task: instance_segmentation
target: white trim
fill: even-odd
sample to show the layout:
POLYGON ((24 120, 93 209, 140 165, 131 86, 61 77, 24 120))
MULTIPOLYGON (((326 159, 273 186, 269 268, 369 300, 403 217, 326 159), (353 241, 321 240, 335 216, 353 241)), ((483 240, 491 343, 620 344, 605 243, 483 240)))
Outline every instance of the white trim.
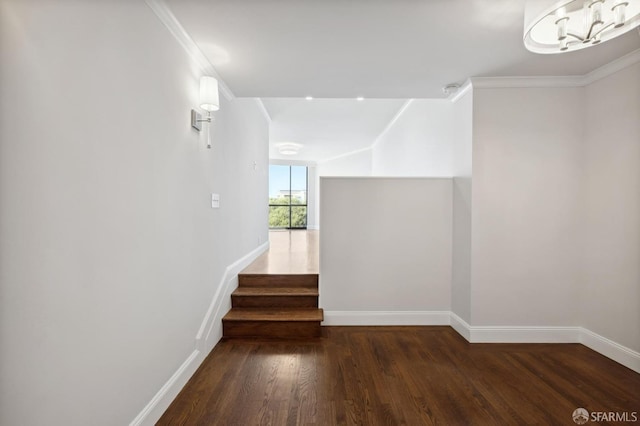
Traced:
MULTIPOLYGON (((369 326, 436 325, 449 325, 464 338, 471 343, 580 343, 634 371, 640 373, 640 353, 624 346, 582 327, 530 326, 471 326, 454 312, 446 311, 325 311, 323 326, 352 326, 365 325, 369 326)), ((204 351, 195 349, 130 424, 130 426, 154 425, 203 361, 211 349, 204 351)), ((268 248, 267 242, 226 268, 220 288, 225 288, 224 292, 217 292, 198 333, 200 342, 205 329, 209 329, 205 342, 212 348, 219 339, 221 331, 214 334, 218 339, 211 345, 209 338, 214 323, 221 323, 219 316, 221 294, 228 295, 234 290, 231 286, 237 273, 268 248)))
POLYGON ((450 324, 452 328, 468 341, 472 340, 471 339, 471 328, 469 324, 464 320, 456 314, 454 312, 450 312, 450 324))
POLYGON ((196 344, 198 348, 204 352, 208 353, 222 336, 222 328, 221 319, 225 312, 221 308, 226 305, 230 310, 230 296, 235 288, 236 280, 238 273, 246 267, 269 248, 269 242, 267 241, 243 257, 239 259, 227 267, 222 277, 217 290, 212 299, 208 310, 203 320, 196 336, 196 344))
POLYGON ((579 327, 532 326, 503 326, 499 327, 487 326, 470 326, 471 336, 470 343, 579 343, 580 331, 579 327))
POLYGON ((580 343, 634 371, 640 373, 640 353, 582 327, 532 326, 471 326, 465 321, 453 312, 450 312, 450 326, 470 343, 580 343))
POLYGON ((194 350, 184 362, 154 396, 151 400, 129 425, 131 426, 152 425, 159 419, 184 386, 195 372, 204 359, 204 355, 201 356, 200 351, 194 350))
POLYGON ((362 325, 371 326, 394 325, 450 325, 450 311, 324 311, 324 320, 322 325, 327 326, 355 326, 362 325))
POLYGON ((238 273, 269 248, 269 241, 261 245, 233 263, 226 268, 206 314, 196 336, 195 344, 196 348, 135 418, 129 425, 133 426, 154 425, 159 419, 175 398, 222 336, 222 326, 221 319, 226 310, 221 309, 226 306, 230 309, 230 294, 236 288, 231 286, 236 283, 238 273))
POLYGON ((393 180, 410 180, 414 179, 421 180, 447 180, 452 181, 453 177, 436 177, 414 176, 320 176, 320 179, 359 179, 374 180, 378 179, 393 180))
POLYGON ((446 311, 325 311, 323 326, 350 326, 365 325, 370 326, 393 325, 449 325, 464 338, 471 343, 580 343, 601 354, 635 371, 640 373, 640 353, 582 327, 570 326, 471 326, 454 312, 446 311))
POLYGON ((403 114, 409 106, 413 103, 414 99, 407 99, 403 104, 382 131, 375 139, 372 144, 369 148, 374 148, 379 142, 394 125, 403 114))
MULTIPOLYGON (((475 88, 479 89, 488 88, 560 88, 583 87, 591 84, 596 81, 611 75, 628 67, 640 62, 640 48, 622 57, 612 61, 584 75, 564 76, 531 76, 509 77, 474 77, 470 78, 471 85, 475 88)), ((454 103, 462 95, 463 89, 454 95, 451 99, 454 103)))
POLYGON ((261 98, 255 98, 256 102, 257 103, 259 108, 268 122, 271 123, 272 121, 272 119, 268 111, 261 98))
POLYGON ((559 88, 580 87, 584 86, 584 76, 517 76, 515 77, 474 77, 470 79, 474 88, 478 89, 491 88, 559 88))
POLYGON ((617 362, 638 373, 640 373, 640 353, 595 333, 585 328, 581 328, 580 343, 601 354, 617 362))
POLYGON ((584 85, 588 85, 594 82, 617 72, 625 68, 640 62, 640 48, 603 66, 592 71, 584 76, 584 85))
POLYGON ((218 80, 219 88, 225 98, 229 101, 235 99, 235 96, 210 62, 177 19, 168 6, 163 0, 145 0, 146 3, 185 51, 199 66, 205 75, 213 76, 218 80))
POLYGON ((450 96, 449 100, 453 103, 457 102, 460 99, 468 93, 473 87, 472 83, 470 79, 467 79, 460 89, 450 96))

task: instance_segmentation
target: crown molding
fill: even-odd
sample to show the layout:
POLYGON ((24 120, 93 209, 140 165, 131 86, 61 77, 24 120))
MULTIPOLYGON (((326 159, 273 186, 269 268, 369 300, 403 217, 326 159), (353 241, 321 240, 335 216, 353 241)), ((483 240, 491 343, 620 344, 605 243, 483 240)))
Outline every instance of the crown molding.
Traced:
MULTIPOLYGON (((640 49, 638 49, 624 56, 606 64, 584 75, 566 76, 533 76, 511 77, 473 77, 468 80, 474 88, 482 89, 487 88, 563 88, 582 87, 586 86, 635 64, 640 63, 640 49)), ((462 96, 463 89, 454 95, 451 99, 454 102, 462 96)))
POLYGON ((470 78, 472 86, 477 89, 494 88, 563 88, 580 87, 584 86, 583 80, 584 76, 518 76, 516 77, 474 77, 470 78))
POLYGON ((168 6, 163 0, 145 0, 145 2, 184 50, 199 66, 204 74, 215 77, 218 81, 220 91, 227 100, 232 100, 236 97, 200 49, 177 19, 168 6))
POLYGON ((256 102, 258 106, 268 123, 272 123, 272 119, 268 111, 261 98, 255 98, 256 102))
POLYGON ((460 99, 466 95, 473 87, 472 83, 470 79, 467 79, 464 83, 460 88, 458 88, 460 89, 450 96, 449 100, 453 103, 457 102, 460 99))
POLYGON ((583 80, 584 85, 588 85, 596 81, 606 77, 624 69, 637 63, 640 63, 640 48, 634 51, 598 68, 583 76, 583 80))
POLYGON ((374 148, 379 142, 393 126, 411 104, 413 103, 414 99, 407 99, 403 104, 389 122, 381 132, 376 138, 370 147, 370 148, 374 148))

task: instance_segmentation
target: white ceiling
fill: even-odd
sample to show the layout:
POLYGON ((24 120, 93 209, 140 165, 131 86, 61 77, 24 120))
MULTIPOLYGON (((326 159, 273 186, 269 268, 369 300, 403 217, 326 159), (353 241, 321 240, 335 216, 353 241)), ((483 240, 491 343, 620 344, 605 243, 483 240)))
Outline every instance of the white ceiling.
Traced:
POLYGON ((270 159, 291 159, 314 162, 330 159, 345 153, 370 147, 406 101, 394 99, 370 99, 363 101, 352 99, 315 99, 311 101, 297 98, 280 99, 271 98, 262 100, 272 120, 270 127, 270 159), (293 156, 279 154, 277 144, 286 142, 301 144, 302 146, 298 154, 293 156))
POLYGON ((164 0, 167 7, 198 46, 233 93, 240 97, 261 97, 272 119, 270 138, 270 158, 291 158, 297 160, 320 161, 370 146, 408 98, 443 98, 442 87, 451 82, 463 83, 469 77, 503 76, 584 75, 640 47, 639 31, 632 31, 621 37, 584 50, 558 55, 538 55, 526 50, 522 41, 524 0, 164 0), (288 157, 278 154, 276 145, 282 141, 304 144, 298 155, 288 157), (365 96, 365 102, 355 102, 356 96, 365 96), (317 98, 310 102, 303 100, 306 95, 317 98))
POLYGON ((443 97, 440 87, 451 82, 461 82, 473 76, 582 75, 640 47, 638 32, 632 31, 619 38, 585 50, 558 55, 541 55, 528 52, 522 43, 524 0, 166 0, 170 9, 201 49, 236 96, 257 97, 303 97, 309 95, 319 98, 434 98, 443 97))

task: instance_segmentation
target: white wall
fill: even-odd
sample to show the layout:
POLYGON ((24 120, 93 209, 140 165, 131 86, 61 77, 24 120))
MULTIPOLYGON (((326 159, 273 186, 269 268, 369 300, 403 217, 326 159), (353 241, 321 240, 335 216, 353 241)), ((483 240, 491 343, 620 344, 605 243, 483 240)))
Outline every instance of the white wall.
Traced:
POLYGON ((453 104, 453 142, 452 146, 453 156, 453 185, 452 189, 453 213, 452 282, 451 286, 452 296, 452 311, 469 324, 471 320, 471 250, 472 174, 473 92, 469 86, 466 93, 457 98, 453 104))
POLYGON ((0 207, 0 284, 0 425, 103 425, 128 424, 194 350, 195 336, 227 265, 251 251, 267 238, 267 124, 253 100, 223 101, 214 126, 214 149, 206 150, 204 137, 189 127, 189 110, 197 104, 199 70, 143 2, 33 2, 21 0, 0 2, 0 207), (221 193, 221 209, 210 209, 210 192, 221 193))
POLYGON ((387 178, 338 178, 322 177, 320 187, 322 197, 320 237, 320 304, 325 310, 325 317, 331 321, 332 311, 419 312, 448 311, 450 307, 452 202, 451 197, 451 179, 387 178))
POLYGON ((473 94, 473 154, 471 319, 473 325, 546 326, 570 326, 579 324, 579 277, 581 229, 578 222, 582 212, 579 203, 582 181, 582 160, 584 145, 583 88, 515 88, 511 89, 476 89, 473 94))
POLYGON ((640 352, 640 83, 640 64, 636 64, 589 85, 586 89, 585 126, 586 134, 583 143, 585 164, 584 183, 584 261, 581 266, 583 287, 580 293, 580 305, 582 309, 582 325, 592 331, 630 348, 640 352))
MULTIPOLYGON (((329 160, 317 163, 315 187, 320 188, 320 177, 337 176, 371 176, 372 158, 372 152, 370 148, 365 150, 356 152, 329 160)), ((315 207, 314 217, 315 221, 315 228, 318 228, 320 223, 320 207, 321 203, 320 196, 320 190, 315 193, 316 196, 314 201, 315 207)))
POLYGON ((453 158, 452 143, 454 125, 453 116, 453 107, 450 101, 445 99, 414 99, 411 103, 391 126, 377 141, 373 146, 372 165, 372 175, 378 176, 450 177, 452 176, 452 162, 453 158))

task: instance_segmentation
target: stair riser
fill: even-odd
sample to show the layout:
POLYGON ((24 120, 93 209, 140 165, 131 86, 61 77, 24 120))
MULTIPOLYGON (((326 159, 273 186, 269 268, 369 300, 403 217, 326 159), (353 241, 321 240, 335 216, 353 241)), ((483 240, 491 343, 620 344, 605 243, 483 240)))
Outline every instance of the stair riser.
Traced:
POLYGON ((232 307, 253 307, 257 308, 270 307, 318 307, 318 296, 240 296, 232 295, 232 307))
POLYGON ((293 322, 284 321, 280 322, 250 321, 223 321, 223 336, 227 338, 243 337, 280 338, 297 339, 321 337, 321 326, 319 321, 293 322))
POLYGON ((259 287, 263 286, 280 287, 297 287, 318 288, 318 274, 300 275, 266 275, 244 274, 239 274, 239 287, 259 287))

